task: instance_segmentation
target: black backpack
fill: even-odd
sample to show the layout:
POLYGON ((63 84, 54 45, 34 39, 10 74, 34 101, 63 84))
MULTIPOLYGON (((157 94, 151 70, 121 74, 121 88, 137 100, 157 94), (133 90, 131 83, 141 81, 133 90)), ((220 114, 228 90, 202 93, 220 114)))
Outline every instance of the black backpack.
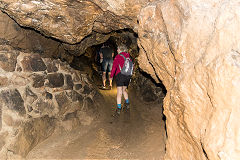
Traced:
POLYGON ((132 61, 129 57, 127 59, 124 55, 120 54, 118 54, 124 58, 124 64, 122 68, 121 67, 119 63, 119 68, 121 72, 121 74, 129 76, 131 76, 133 72, 133 67, 134 65, 132 61))

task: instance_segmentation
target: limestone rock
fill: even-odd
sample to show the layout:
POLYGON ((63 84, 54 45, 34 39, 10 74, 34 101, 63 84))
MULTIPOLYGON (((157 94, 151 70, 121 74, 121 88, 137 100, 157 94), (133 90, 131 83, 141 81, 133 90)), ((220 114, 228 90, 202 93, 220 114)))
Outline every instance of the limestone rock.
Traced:
POLYGON ((139 25, 138 30, 140 50, 140 67, 152 75, 154 79, 161 79, 167 90, 167 94, 164 101, 164 113, 167 119, 167 132, 168 136, 166 148, 167 148, 165 159, 186 159, 203 160, 207 159, 212 160, 224 160, 228 159, 235 160, 239 159, 240 153, 237 149, 240 143, 238 134, 234 134, 239 132, 239 127, 237 127, 239 119, 237 108, 239 101, 239 94, 237 93, 239 81, 239 47, 238 42, 240 38, 237 32, 240 25, 238 12, 239 8, 236 1, 229 1, 226 3, 222 1, 207 1, 203 3, 199 1, 177 1, 163 1, 156 3, 149 4, 142 9, 139 18, 139 25), (148 66, 141 65, 141 63, 146 64, 148 66))
POLYGON ((38 99, 36 103, 35 104, 33 109, 39 113, 37 114, 44 115, 50 115, 54 114, 54 107, 52 103, 44 100, 42 99, 38 99))
POLYGON ((21 61, 23 69, 23 71, 24 71, 27 72, 25 71, 32 72, 45 71, 47 68, 45 64, 39 55, 35 55, 33 56, 27 56, 23 57, 23 60, 21 61))
POLYGON ((0 13, 0 39, 1 39, 0 43, 3 44, 8 44, 12 46, 14 48, 21 49, 22 51, 39 53, 40 54, 51 57, 53 55, 57 55, 57 54, 59 43, 49 38, 47 38, 38 33, 33 30, 24 28, 21 28, 17 23, 1 10, 0 13))
POLYGON ((62 93, 57 94, 56 93, 55 98, 61 111, 61 108, 64 108, 62 107, 68 103, 68 99, 65 93, 63 91, 62 93))
POLYGON ((52 87, 50 88, 62 87, 64 84, 64 77, 62 73, 51 73, 53 74, 49 74, 48 73, 47 78, 49 82, 49 85, 48 83, 49 87, 52 87))
MULTIPOLYGON (((2 148, 6 143, 6 138, 8 135, 8 133, 6 132, 2 132, 0 135, 2 138, 0 140, 0 150, 1 152, 2 148)), ((1 129, 0 128, 0 130, 1 130, 1 129)))
POLYGON ((79 42, 86 36, 92 32, 91 29, 93 26, 95 21, 103 12, 99 7, 90 1, 80 1, 82 2, 74 1, 60 1, 58 2, 50 0, 45 1, 17 1, 9 3, 8 1, 1 1, 1 7, 9 14, 16 14, 14 17, 17 22, 25 26, 36 28, 46 35, 54 37, 70 43, 75 43, 79 42))
POLYGON ((75 84, 74 88, 77 90, 80 90, 82 88, 82 84, 75 84))
POLYGON ((17 128, 18 127, 21 125, 21 121, 20 120, 16 120, 10 115, 6 113, 4 113, 2 117, 2 121, 7 125, 11 127, 17 128))
POLYGON ((48 73, 57 72, 58 70, 58 69, 53 59, 45 59, 44 61, 47 67, 47 71, 48 73))
POLYGON ((101 33, 108 33, 112 31, 127 28, 134 28, 137 21, 137 16, 142 6, 148 3, 149 0, 144 0, 140 1, 136 0, 130 1, 119 1, 121 2, 107 0, 101 1, 92 0, 86 1, 69 1, 65 0, 59 1, 48 0, 42 1, 34 1, 14 0, 10 2, 6 0, 1 0, 0 6, 4 12, 8 13, 12 17, 21 25, 30 27, 34 28, 39 31, 45 35, 53 37, 72 44, 80 42, 81 40, 95 31, 101 33))
POLYGON ((7 86, 8 82, 8 78, 6 77, 0 76, 0 87, 7 86))
POLYGON ((54 96, 50 93, 48 92, 44 92, 46 93, 43 93, 43 95, 45 98, 46 99, 52 99, 53 97, 54 96))
POLYGON ((70 99, 74 102, 78 101, 80 105, 81 104, 83 103, 83 96, 77 92, 75 91, 70 91, 72 92, 68 92, 67 95, 70 99))
POLYGON ((87 95, 91 93, 92 89, 87 85, 86 85, 82 88, 84 88, 83 93, 83 94, 87 94, 87 95))
POLYGON ((46 77, 45 75, 38 74, 34 74, 32 75, 33 81, 33 85, 31 85, 35 88, 39 88, 43 86, 44 86, 45 81, 46 77))
POLYGON ((148 103, 149 102, 157 102, 157 100, 159 100, 158 102, 161 102, 163 98, 164 98, 166 93, 165 88, 161 83, 156 83, 150 76, 150 75, 138 69, 137 71, 136 69, 134 75, 131 80, 131 84, 136 90, 138 95, 143 101, 148 103))
POLYGON ((98 108, 96 104, 95 102, 94 104, 94 102, 91 98, 87 97, 86 100, 86 104, 84 105, 86 105, 84 109, 86 110, 86 114, 87 112, 88 116, 92 117, 97 115, 95 114, 98 110, 98 108))
POLYGON ((7 106, 9 109, 14 111, 20 114, 20 115, 24 115, 26 113, 24 105, 24 102, 21 96, 21 95, 17 89, 9 89, 1 91, 0 96, 0 97, 2 100, 3 104, 7 106))
POLYGON ((66 89, 73 89, 73 85, 74 85, 71 75, 65 75, 65 79, 66 85, 67 86, 66 89))
POLYGON ((2 51, 1 49, 0 54, 0 66, 4 71, 11 72, 15 71, 15 68, 16 66, 18 53, 15 52, 11 53, 13 51, 2 51))
MULTIPOLYGON (((50 38, 45 37, 41 34, 31 29, 27 29, 20 26, 12 19, 6 14, 1 11, 0 12, 0 44, 9 44, 13 47, 21 50, 27 52, 32 52, 37 53, 43 56, 44 57, 51 57, 55 58, 58 57, 62 59, 69 61, 67 62, 72 62, 69 59, 69 53, 75 55, 79 55, 83 54, 86 49, 90 46, 92 45, 96 45, 104 42, 111 36, 109 35, 94 32, 90 35, 82 40, 81 42, 75 45, 71 45, 64 43, 59 42, 54 40, 50 38)), ((47 67, 48 72, 52 72, 57 70, 56 67, 49 62, 49 64, 47 67)))
POLYGON ((25 89, 25 93, 26 99, 25 97, 25 102, 29 102, 27 103, 32 104, 36 99, 37 101, 38 96, 28 87, 25 89))
POLYGON ((22 129, 16 137, 17 137, 15 143, 14 143, 9 146, 9 150, 13 151, 16 154, 23 156, 23 157, 26 156, 29 151, 40 142, 47 138, 48 137, 53 133, 55 127, 55 122, 54 118, 50 118, 47 116, 43 116, 45 117, 38 118, 33 120, 26 123, 22 126, 22 129))
MULTIPOLYGON (((164 101, 164 113, 167 118, 167 132, 168 136, 166 148, 167 150, 165 159, 176 160, 181 159, 208 160, 238 160, 240 156, 239 123, 239 65, 239 44, 240 38, 238 33, 239 27, 239 2, 232 0, 227 1, 213 0, 203 1, 184 0, 148 1, 143 0, 121 1, 106 0, 100 1, 95 0, 89 1, 59 1, 47 0, 43 1, 7 0, 0 1, 0 7, 12 17, 21 25, 31 27, 48 36, 54 37, 62 41, 73 44, 77 43, 84 44, 83 46, 64 44, 60 49, 63 60, 72 61, 72 57, 83 51, 86 45, 95 42, 98 37, 108 38, 101 33, 108 33, 113 30, 125 28, 131 28, 138 33, 138 44, 140 49, 139 62, 141 68, 152 76, 156 82, 162 81, 168 91, 164 101), (72 53, 70 57, 63 51, 66 47, 72 53)), ((73 81, 76 84, 83 81, 90 83, 86 77, 71 72, 73 81)), ((86 112, 78 111, 78 116, 83 124, 91 124, 91 117, 86 120, 86 112)), ((2 61, 0 66, 5 71, 14 71, 15 65, 10 66, 2 61)), ((79 91, 84 90, 85 96, 92 93, 83 85, 79 91)), ((64 85, 64 78, 59 78, 58 89, 64 85)), ((56 79, 60 73, 53 73, 56 79)), ((64 96, 69 101, 69 95, 64 96)), ((1 58, 6 59, 5 53, 1 58)), ((56 84, 52 78, 50 82, 56 84)), ((66 66, 64 70, 69 70, 66 66)))
POLYGON ((4 106, 0 105, 0 132, 2 128, 2 107, 4 106))
POLYGON ((4 135, 2 133, 6 132, 8 136, 0 140, 0 157, 3 159, 13 158, 18 159, 23 158, 33 147, 52 134, 55 127, 55 120, 59 122, 58 125, 62 125, 67 129, 71 130, 81 123, 77 115, 78 111, 87 112, 92 112, 93 114, 87 116, 87 118, 92 120, 96 117, 97 111, 92 111, 96 108, 84 108, 84 104, 86 104, 85 94, 83 94, 83 89, 76 90, 74 86, 83 86, 88 85, 85 89, 84 93, 87 92, 89 97, 89 102, 92 98, 94 93, 94 89, 90 83, 87 74, 83 75, 78 71, 70 67, 66 62, 62 62, 58 59, 51 61, 51 59, 42 57, 40 54, 32 53, 19 52, 15 49, 7 45, 0 45, 1 52, 7 53, 14 55, 17 53, 18 56, 16 60, 15 68, 21 67, 22 71, 3 70, 4 66, 0 66, 1 73, 0 76, 1 83, 0 94, 0 135, 4 135))

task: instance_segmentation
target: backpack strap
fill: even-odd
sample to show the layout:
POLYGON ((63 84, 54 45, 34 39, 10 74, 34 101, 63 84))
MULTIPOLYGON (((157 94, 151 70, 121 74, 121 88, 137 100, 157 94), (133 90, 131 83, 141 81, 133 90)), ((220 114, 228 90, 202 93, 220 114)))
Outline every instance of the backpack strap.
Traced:
MULTIPOLYGON (((126 60, 125 56, 122 54, 118 54, 125 59, 123 60, 125 61, 126 60)), ((119 63, 119 68, 121 72, 122 69, 119 63)))
POLYGON ((126 59, 126 57, 122 54, 118 54, 124 58, 125 61, 126 59))

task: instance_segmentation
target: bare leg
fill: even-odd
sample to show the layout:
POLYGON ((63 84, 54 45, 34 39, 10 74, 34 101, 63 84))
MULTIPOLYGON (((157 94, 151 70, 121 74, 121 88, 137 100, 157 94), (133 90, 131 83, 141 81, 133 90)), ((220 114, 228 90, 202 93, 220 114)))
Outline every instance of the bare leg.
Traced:
POLYGON ((106 84, 106 72, 103 72, 102 76, 103 86, 107 85, 106 84))
POLYGON ((112 89, 112 80, 110 78, 111 72, 108 72, 108 75, 109 85, 112 89))
POLYGON ((108 80, 110 80, 110 78, 111 72, 108 72, 108 80))
POLYGON ((124 87, 117 87, 117 104, 121 104, 122 92, 122 88, 124 87))
POLYGON ((128 99, 128 94, 126 90, 127 88, 127 86, 123 86, 122 89, 123 87, 123 93, 125 101, 126 100, 128 99))

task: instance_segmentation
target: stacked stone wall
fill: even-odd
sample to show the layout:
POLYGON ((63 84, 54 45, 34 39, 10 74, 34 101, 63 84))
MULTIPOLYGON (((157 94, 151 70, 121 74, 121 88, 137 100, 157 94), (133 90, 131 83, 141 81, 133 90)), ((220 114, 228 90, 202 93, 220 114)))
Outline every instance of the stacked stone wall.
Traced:
POLYGON ((98 115, 97 105, 94 100, 99 95, 97 90, 93 86, 91 81, 86 73, 82 73, 73 69, 66 63, 56 59, 42 58, 39 54, 33 53, 25 53, 14 49, 7 45, 0 45, 0 130, 0 134, 1 138, 0 143, 0 157, 12 157, 16 158, 16 154, 24 157, 32 148, 52 134, 57 127, 61 126, 65 129, 69 130, 79 125, 89 125, 98 115))

